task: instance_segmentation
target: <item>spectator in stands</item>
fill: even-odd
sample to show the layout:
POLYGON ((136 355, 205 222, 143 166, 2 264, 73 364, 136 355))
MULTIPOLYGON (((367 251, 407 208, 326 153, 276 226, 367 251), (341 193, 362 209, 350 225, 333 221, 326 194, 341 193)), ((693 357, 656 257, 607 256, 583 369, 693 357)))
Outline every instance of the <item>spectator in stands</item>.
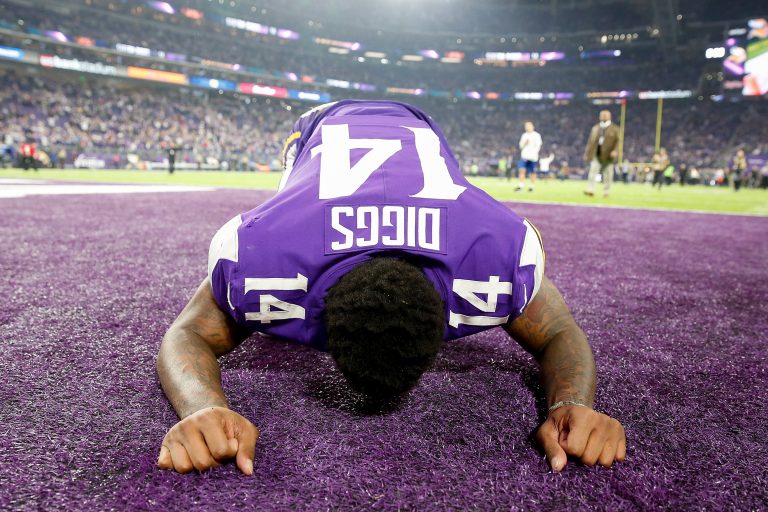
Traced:
POLYGON ((591 130, 585 150, 584 160, 589 167, 589 171, 587 189, 583 192, 589 196, 594 196, 594 191, 598 175, 602 175, 604 197, 608 197, 613 177, 614 165, 617 157, 620 132, 619 128, 611 122, 611 111, 604 110, 599 113, 599 121, 591 130))

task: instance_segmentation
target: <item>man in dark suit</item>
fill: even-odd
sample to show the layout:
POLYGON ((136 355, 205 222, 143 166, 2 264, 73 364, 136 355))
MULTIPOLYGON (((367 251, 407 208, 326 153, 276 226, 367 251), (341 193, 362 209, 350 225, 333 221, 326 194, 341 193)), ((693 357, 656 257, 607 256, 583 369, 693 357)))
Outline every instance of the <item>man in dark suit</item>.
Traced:
POLYGON ((604 187, 604 197, 608 196, 613 178, 614 166, 617 159, 620 134, 619 127, 611 122, 611 113, 607 110, 602 110, 599 115, 599 123, 593 126, 585 149, 584 160, 589 167, 588 184, 584 193, 589 196, 593 196, 598 174, 601 174, 604 187))
POLYGON ((181 148, 174 145, 169 145, 166 149, 168 161, 168 165, 169 173, 173 174, 175 170, 175 164, 177 153, 181 148))

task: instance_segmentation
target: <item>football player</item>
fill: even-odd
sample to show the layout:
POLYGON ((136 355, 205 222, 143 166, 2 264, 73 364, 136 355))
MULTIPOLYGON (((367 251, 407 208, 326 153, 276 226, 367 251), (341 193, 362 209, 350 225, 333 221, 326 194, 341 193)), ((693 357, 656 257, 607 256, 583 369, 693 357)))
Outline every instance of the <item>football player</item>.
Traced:
POLYGON ((247 419, 230 409, 221 387, 218 359, 256 331, 329 352, 352 388, 380 401, 408 392, 430 366, 443 343, 500 325, 540 363, 549 415, 536 433, 553 471, 563 470, 568 454, 589 465, 600 464, 607 467, 625 458, 625 432, 618 421, 594 410, 595 366, 588 340, 573 319, 558 290, 544 275, 545 259, 540 237, 533 225, 465 180, 438 126, 419 109, 402 103, 346 100, 315 108, 300 117, 283 150, 284 175, 277 194, 261 205, 230 220, 214 236, 209 250, 208 274, 163 339, 156 364, 163 388, 181 420, 166 433, 160 448, 158 467, 184 472, 205 470, 233 458, 241 471, 251 475, 258 428, 247 419))

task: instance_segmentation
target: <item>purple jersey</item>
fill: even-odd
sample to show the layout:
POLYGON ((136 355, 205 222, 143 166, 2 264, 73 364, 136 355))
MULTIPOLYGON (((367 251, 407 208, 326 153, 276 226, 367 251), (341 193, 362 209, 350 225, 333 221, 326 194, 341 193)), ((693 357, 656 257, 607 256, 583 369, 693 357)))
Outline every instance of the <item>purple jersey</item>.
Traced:
POLYGON ((444 339, 454 339, 507 323, 519 315, 537 292, 543 275, 544 255, 535 227, 465 180, 439 128, 426 114, 411 106, 397 102, 344 100, 313 109, 300 117, 286 143, 283 155, 285 171, 278 193, 265 203, 228 221, 212 239, 208 267, 215 299, 221 308, 245 329, 270 334, 325 350, 327 342, 323 317, 326 292, 348 271, 379 254, 400 254, 419 264, 444 301, 446 323, 444 339))

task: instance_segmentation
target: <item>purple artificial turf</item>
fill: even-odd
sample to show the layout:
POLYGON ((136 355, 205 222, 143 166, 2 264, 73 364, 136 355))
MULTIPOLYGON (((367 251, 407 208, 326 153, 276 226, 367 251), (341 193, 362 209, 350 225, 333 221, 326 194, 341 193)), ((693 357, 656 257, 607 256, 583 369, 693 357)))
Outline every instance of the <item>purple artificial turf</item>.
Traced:
POLYGON ((127 509, 188 510, 585 510, 764 510, 768 508, 768 372, 768 219, 726 216, 537 205, 513 206, 541 229, 548 255, 548 274, 561 289, 592 343, 599 369, 597 408, 623 421, 628 437, 627 461, 610 470, 584 467, 573 460, 562 474, 552 474, 529 436, 543 417, 537 370, 532 360, 499 329, 447 344, 434 367, 404 401, 383 414, 365 410, 336 373, 327 356, 295 345, 254 337, 222 360, 223 382, 232 407, 261 427, 253 477, 242 476, 231 464, 204 474, 180 475, 155 469, 160 440, 177 419, 159 387, 153 364, 162 335, 204 276, 209 238, 232 215, 264 201, 268 193, 251 191, 47 197, 0 200, 0 509, 120 510, 127 509))

